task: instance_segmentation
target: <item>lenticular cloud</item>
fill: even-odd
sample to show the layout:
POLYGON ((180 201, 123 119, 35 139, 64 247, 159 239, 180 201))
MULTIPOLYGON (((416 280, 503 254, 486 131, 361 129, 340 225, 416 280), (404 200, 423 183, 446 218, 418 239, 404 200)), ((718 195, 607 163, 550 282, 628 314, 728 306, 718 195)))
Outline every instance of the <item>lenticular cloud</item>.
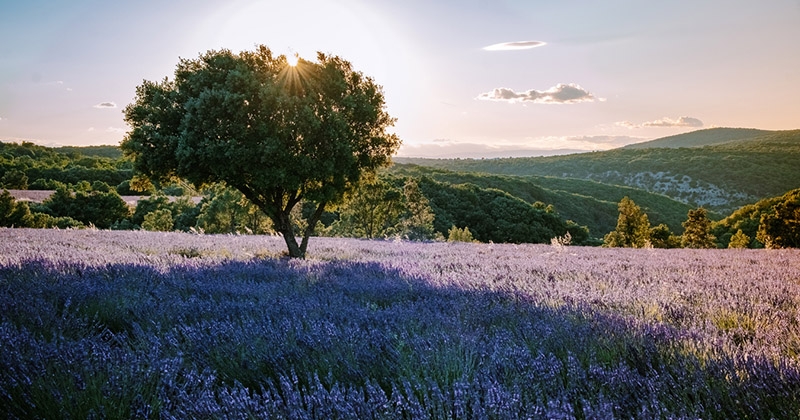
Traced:
POLYGON ((497 51, 516 50, 520 50, 529 49, 541 46, 546 45, 546 43, 541 41, 518 41, 514 42, 507 42, 495 44, 482 48, 488 51, 497 51))

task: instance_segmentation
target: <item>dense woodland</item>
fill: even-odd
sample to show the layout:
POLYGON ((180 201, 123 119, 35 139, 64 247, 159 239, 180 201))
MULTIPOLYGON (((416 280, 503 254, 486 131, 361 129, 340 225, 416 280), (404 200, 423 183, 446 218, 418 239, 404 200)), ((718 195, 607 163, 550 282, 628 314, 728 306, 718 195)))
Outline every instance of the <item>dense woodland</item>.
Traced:
MULTIPOLYGON (((571 244, 643 247, 797 247, 800 234, 800 168, 795 163, 800 155, 800 131, 771 132, 758 130, 711 129, 609 151, 542 158, 459 160, 400 159, 328 209, 316 226, 316 235, 423 240, 473 240, 482 242, 547 243, 567 236, 571 244)), ((0 143, 0 226, 35 227, 172 230, 214 233, 274 234, 271 221, 237 191, 220 183, 196 188, 181 180, 157 186, 135 176, 132 163, 114 146, 48 148, 28 143, 0 143), (48 190, 54 193, 42 202, 19 200, 4 190, 48 190), (122 196, 141 196, 135 208, 126 203, 122 196)), ((298 231, 305 228, 299 213, 294 219, 298 231)))

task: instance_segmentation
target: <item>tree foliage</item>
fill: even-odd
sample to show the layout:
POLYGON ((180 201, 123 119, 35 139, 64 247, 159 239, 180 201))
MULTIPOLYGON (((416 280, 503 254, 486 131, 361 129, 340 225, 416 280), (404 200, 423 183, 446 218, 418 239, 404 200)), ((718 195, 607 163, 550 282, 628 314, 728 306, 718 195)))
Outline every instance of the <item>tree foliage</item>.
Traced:
POLYGON ((728 246, 728 248, 733 249, 739 249, 748 248, 752 239, 748 235, 744 234, 740 228, 735 234, 731 236, 728 246))
POLYGON ((798 217, 794 210, 800 202, 800 189, 794 189, 780 196, 766 198, 755 203, 744 206, 723 219, 713 224, 712 232, 718 237, 721 247, 727 247, 735 234, 741 230, 744 235, 750 238, 748 248, 760 248, 766 246, 769 241, 769 247, 789 247, 792 240, 797 238, 792 232, 797 230, 796 224, 798 217))
POLYGON ((349 194, 344 202, 339 205, 338 220, 332 223, 326 233, 333 236, 345 236, 367 238, 401 238, 411 240, 425 240, 434 239, 437 235, 432 224, 435 217, 429 201, 421 191, 416 180, 409 178, 404 180, 399 178, 380 176, 363 181, 356 190, 349 194))
POLYGON ((196 218, 196 226, 207 233, 245 233, 264 234, 273 233, 272 225, 266 215, 257 207, 250 202, 240 191, 227 187, 222 184, 217 184, 207 190, 205 196, 198 206, 199 208, 196 218))
MULTIPOLYGON (((55 182, 66 184, 76 184, 82 181, 94 182, 100 181, 113 185, 117 185, 132 176, 131 162, 122 159, 98 156, 88 156, 74 149, 67 153, 61 153, 54 149, 36 145, 26 142, 20 144, 0 142, 0 187, 11 189, 54 189, 51 187, 41 188, 41 186, 55 182)), ((90 153, 87 149, 84 153, 90 153)))
POLYGON ((762 213, 756 238, 768 248, 800 248, 800 188, 787 193, 769 210, 762 213))
POLYGON ((404 184, 403 188, 403 192, 405 200, 405 213, 401 223, 401 228, 403 236, 412 240, 422 240, 433 239, 436 235, 433 224, 435 217, 429 201, 422 192, 417 181, 413 179, 407 179, 404 184))
POLYGON ((687 220, 683 223, 684 231, 681 240, 681 245, 686 248, 698 248, 703 249, 712 248, 716 248, 716 238, 711 232, 711 221, 708 217, 706 209, 702 207, 689 211, 687 215, 687 220))
POLYGON ((473 236, 468 227, 459 228, 454 225, 448 230, 448 236, 447 238, 448 242, 474 242, 473 236))
POLYGON ((74 219, 86 225, 92 224, 101 229, 107 229, 117 222, 130 217, 131 211, 127 204, 114 189, 109 188, 105 183, 98 183, 93 186, 85 182, 81 182, 73 189, 60 187, 46 200, 42 204, 42 210, 55 217, 66 217, 74 219))
POLYGON ((341 207, 339 215, 339 220, 332 225, 332 233, 344 236, 367 238, 380 238, 397 234, 397 227, 401 214, 405 211, 402 192, 388 182, 378 178, 373 178, 365 181, 349 195, 341 207))
POLYGON ((681 247, 681 238, 673 234, 672 232, 666 224, 660 224, 651 228, 650 229, 649 236, 651 245, 655 248, 677 248, 681 247))
POLYGON ((34 220, 29 207, 26 202, 17 202, 5 188, 0 196, 0 227, 33 227, 34 220))
POLYGON ((357 183, 362 175, 387 164, 399 145, 399 139, 385 130, 395 122, 386 112, 382 89, 372 79, 353 69, 350 63, 338 57, 318 54, 316 61, 299 60, 296 66, 290 66, 284 56, 276 56, 264 45, 254 50, 235 54, 227 50, 210 51, 193 60, 182 59, 176 68, 174 80, 146 81, 137 88, 136 101, 125 108, 125 119, 132 128, 122 143, 123 151, 135 159, 135 167, 148 176, 157 178, 180 177, 197 184, 223 181, 240 191, 269 217, 286 242, 291 257, 304 257, 308 239, 327 205, 340 199, 343 193, 357 183), (297 232, 291 220, 292 210, 302 201, 313 203, 316 207, 308 217, 304 232, 297 232), (297 233, 303 237, 299 245, 296 239, 297 233))
POLYGON ((642 248, 650 244, 650 225, 648 217, 646 213, 628 197, 624 197, 620 202, 618 206, 619 214, 616 229, 608 234, 604 238, 604 246, 609 247, 619 247, 642 248))
POLYGON ((145 215, 141 228, 148 231, 172 231, 174 224, 172 213, 167 209, 160 209, 151 212, 145 215))
POLYGON ((28 189, 28 178, 24 172, 15 169, 6 172, 0 179, 0 187, 8 189, 28 189))

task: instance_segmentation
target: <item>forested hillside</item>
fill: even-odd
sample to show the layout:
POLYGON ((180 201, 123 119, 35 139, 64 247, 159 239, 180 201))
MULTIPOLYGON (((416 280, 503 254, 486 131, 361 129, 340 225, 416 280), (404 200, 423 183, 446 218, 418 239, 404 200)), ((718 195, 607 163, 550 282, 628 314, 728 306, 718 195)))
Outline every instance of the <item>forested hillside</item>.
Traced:
POLYGON ((131 163, 122 159, 118 148, 107 146, 80 148, 74 147, 54 149, 27 143, 18 144, 0 142, 0 188, 15 189, 56 189, 55 181, 66 184, 76 184, 82 181, 92 183, 96 181, 103 182, 114 187, 132 178, 133 172, 131 163))
POLYGON ((735 236, 739 235, 741 242, 749 247, 759 248, 763 246, 772 247, 800 247, 800 189, 796 189, 779 196, 763 199, 753 204, 744 206, 723 219, 715 223, 713 229, 714 233, 722 247, 729 247, 735 236))
MULTIPOLYGON (((506 175, 529 176, 534 175, 591 180, 607 184, 628 186, 666 195, 694 207, 702 206, 722 214, 729 213, 742 206, 765 198, 782 194, 800 185, 800 130, 770 132, 752 137, 753 130, 728 129, 720 132, 701 130, 694 135, 702 138, 695 143, 700 144, 721 133, 729 133, 728 141, 717 139, 710 146, 669 148, 669 146, 643 149, 623 148, 606 151, 549 157, 492 159, 420 159, 398 158, 399 163, 410 163, 461 172, 476 172, 506 175)), ((691 133, 681 138, 681 142, 691 142, 691 133)))
MULTIPOLYGON (((500 190, 533 204, 552 205, 557 213, 566 220, 571 220, 580 225, 588 227, 592 236, 599 237, 614 229, 617 222, 617 206, 619 201, 626 196, 638 203, 649 216, 654 224, 666 223, 674 232, 680 232, 687 213, 691 206, 671 199, 665 196, 630 187, 602 184, 596 181, 536 176, 526 176, 522 177, 471 173, 463 173, 407 164, 396 164, 386 171, 396 175, 432 179, 442 183, 455 184, 470 184, 485 188, 500 190)), ((714 213, 713 217, 717 218, 722 217, 714 213)))

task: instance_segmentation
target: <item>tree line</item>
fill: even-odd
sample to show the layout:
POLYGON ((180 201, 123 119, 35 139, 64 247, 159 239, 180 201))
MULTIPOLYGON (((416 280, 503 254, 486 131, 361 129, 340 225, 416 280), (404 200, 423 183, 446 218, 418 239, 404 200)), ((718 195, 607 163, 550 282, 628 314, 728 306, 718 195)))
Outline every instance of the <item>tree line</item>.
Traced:
POLYGON ((658 248, 767 248, 800 248, 800 189, 795 189, 779 197, 762 200, 755 204, 746 206, 719 222, 713 222, 709 219, 707 209, 700 207, 689 211, 680 236, 676 235, 664 224, 651 227, 647 214, 627 196, 620 201, 618 221, 615 230, 604 236, 603 245, 607 247, 658 248))

